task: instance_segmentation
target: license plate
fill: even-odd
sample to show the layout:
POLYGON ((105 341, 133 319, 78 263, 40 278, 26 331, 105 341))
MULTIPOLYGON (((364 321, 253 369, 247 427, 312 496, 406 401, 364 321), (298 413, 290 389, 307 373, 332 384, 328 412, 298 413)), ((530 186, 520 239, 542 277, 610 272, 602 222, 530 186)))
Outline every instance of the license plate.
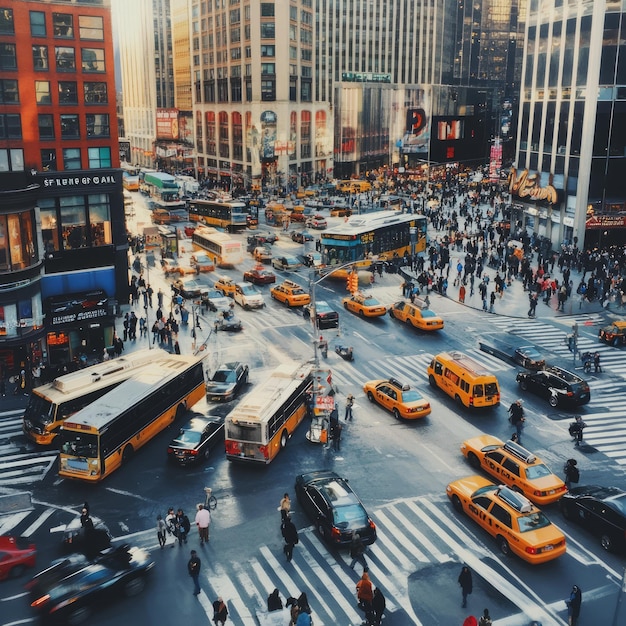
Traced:
POLYGON ((555 494, 556 491, 554 490, 549 490, 548 493, 548 495, 551 495, 555 494))
POLYGON ((486 400, 488 402, 492 401, 492 397, 487 397, 486 400))
POLYGON ((554 546, 552 545, 548 545, 543 548, 545 552, 546 551, 550 551, 553 550, 554 546))

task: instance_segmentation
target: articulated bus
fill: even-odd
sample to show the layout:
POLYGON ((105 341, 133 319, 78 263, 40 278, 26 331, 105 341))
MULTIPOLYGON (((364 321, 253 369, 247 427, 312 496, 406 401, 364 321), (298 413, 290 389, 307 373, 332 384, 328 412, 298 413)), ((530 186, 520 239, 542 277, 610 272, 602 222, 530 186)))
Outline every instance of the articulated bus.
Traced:
POLYGON ((402 257, 405 253, 424 253, 427 246, 427 221, 425 215, 403 214, 388 210, 361 215, 353 215, 348 222, 340 225, 334 229, 330 228, 321 233, 322 253, 322 262, 328 266, 355 263, 359 266, 370 266, 372 257, 382 260, 389 260, 396 256, 402 257))
POLYGON ((56 437, 64 420, 118 386, 155 359, 155 355, 164 352, 145 349, 113 360, 101 363, 58 377, 52 382, 36 388, 32 390, 23 418, 23 429, 25 436, 39 445, 50 445, 56 437))
POLYGON ((285 445, 297 427, 307 415, 307 392, 312 391, 313 379, 313 368, 309 363, 301 366, 292 363, 279 366, 265 382, 246 395, 228 415, 225 422, 225 445, 227 458, 232 461, 243 461, 268 465, 285 445))
POLYGON ((219 232, 215 228, 205 227, 197 227, 192 236, 192 247, 195 249, 201 249, 208 252, 208 256, 213 259, 216 266, 223 267, 231 267, 243 261, 243 246, 242 242, 232 238, 227 233, 219 232))
POLYGON ((220 228, 230 232, 235 232, 243 230, 247 225, 247 208, 245 202, 231 200, 192 199, 189 206, 190 220, 202 223, 206 225, 220 228))
POLYGON ((144 369, 64 422, 60 432, 61 441, 59 467, 60 476, 92 482, 100 481, 129 460, 136 451, 202 399, 206 393, 202 358, 168 354, 153 359, 150 367, 144 369))

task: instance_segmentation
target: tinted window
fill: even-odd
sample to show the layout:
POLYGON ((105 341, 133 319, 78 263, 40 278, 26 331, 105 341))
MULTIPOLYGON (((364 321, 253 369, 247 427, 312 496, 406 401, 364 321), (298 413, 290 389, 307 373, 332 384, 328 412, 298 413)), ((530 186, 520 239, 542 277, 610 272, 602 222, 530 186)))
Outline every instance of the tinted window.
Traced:
POLYGON ((492 516, 503 524, 510 528, 512 524, 511 519, 511 515, 508 511, 495 502, 491 510, 492 516))

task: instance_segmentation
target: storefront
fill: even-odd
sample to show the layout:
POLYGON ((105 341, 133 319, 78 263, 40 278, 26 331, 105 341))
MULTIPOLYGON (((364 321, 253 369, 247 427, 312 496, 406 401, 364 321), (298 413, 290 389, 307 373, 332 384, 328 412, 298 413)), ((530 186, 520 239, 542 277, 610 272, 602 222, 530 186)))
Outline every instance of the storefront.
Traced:
POLYGON ((622 245, 626 239, 626 215, 622 213, 619 214, 588 215, 586 222, 585 239, 585 247, 589 249, 596 247, 605 247, 615 245, 622 245))

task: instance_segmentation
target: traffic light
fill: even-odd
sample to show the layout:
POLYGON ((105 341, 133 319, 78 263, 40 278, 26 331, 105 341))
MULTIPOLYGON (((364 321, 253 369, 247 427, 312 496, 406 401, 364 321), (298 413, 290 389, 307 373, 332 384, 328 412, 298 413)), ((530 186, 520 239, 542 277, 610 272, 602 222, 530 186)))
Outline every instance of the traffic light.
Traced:
POLYGON ((355 293, 358 289, 358 275, 356 271, 353 271, 348 274, 347 279, 347 290, 351 293, 355 293))

